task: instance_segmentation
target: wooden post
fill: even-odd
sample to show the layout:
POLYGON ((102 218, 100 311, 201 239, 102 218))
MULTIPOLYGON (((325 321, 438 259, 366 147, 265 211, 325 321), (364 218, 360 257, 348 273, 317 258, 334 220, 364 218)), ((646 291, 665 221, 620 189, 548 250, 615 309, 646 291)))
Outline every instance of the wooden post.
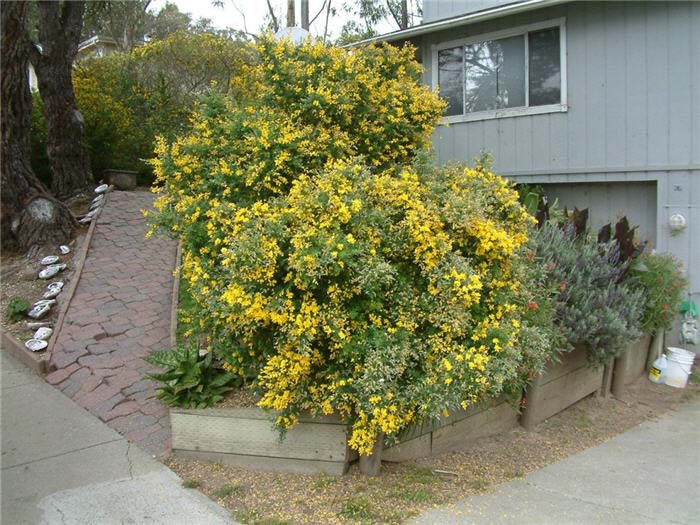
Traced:
MULTIPOLYGON (((621 353, 618 357, 614 358, 614 366, 609 366, 610 370, 614 368, 617 369, 617 373, 612 373, 612 379, 610 383, 610 390, 613 396, 620 399, 624 395, 625 389, 625 381, 626 377, 624 372, 627 370, 628 363, 631 351, 636 350, 632 347, 629 347, 621 353)), ((606 375, 604 375, 603 388, 606 388, 608 368, 606 365, 606 375)))
POLYGON ((652 340, 647 359, 646 370, 650 369, 656 359, 660 357, 663 351, 664 341, 664 330, 660 330, 655 333, 652 340))
POLYGON ((380 474, 381 460, 381 455, 383 448, 384 435, 381 432, 376 435, 376 440, 370 455, 360 455, 359 464, 360 472, 367 476, 376 476, 380 474))
MULTIPOLYGON (((615 367, 615 358, 613 357, 605 366, 603 370, 603 382, 600 386, 600 390, 598 390, 598 397, 607 398, 613 379, 613 371, 615 367)), ((628 350, 626 350, 622 353, 627 354, 628 350)), ((623 381, 622 387, 624 387, 624 383, 623 381)))
POLYGON ((529 387, 527 388, 525 396, 525 402, 521 417, 521 424, 526 430, 530 431, 534 430, 534 428, 539 422, 534 416, 531 407, 536 405, 540 402, 541 392, 540 386, 542 381, 542 374, 538 374, 534 379, 529 387))

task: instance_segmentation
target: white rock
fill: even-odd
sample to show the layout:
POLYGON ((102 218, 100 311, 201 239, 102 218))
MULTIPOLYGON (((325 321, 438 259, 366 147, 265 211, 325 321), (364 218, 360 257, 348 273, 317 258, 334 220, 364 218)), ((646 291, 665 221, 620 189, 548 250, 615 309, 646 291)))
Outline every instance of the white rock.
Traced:
POLYGON ((37 306, 47 305, 52 306, 58 303, 55 299, 41 299, 33 304, 33 307, 39 307, 37 306))
POLYGON ((60 251, 62 255, 66 255, 70 253, 71 250, 70 249, 67 245, 62 245, 59 247, 59 251, 60 251))
POLYGON ((59 295, 62 291, 61 288, 50 288, 42 295, 43 299, 52 299, 59 295))
POLYGON ((61 271, 66 268, 66 264, 54 264, 47 267, 39 272, 39 278, 44 279, 48 279, 53 277, 61 271))
POLYGON ((40 351, 46 349, 48 345, 48 341, 37 339, 30 339, 25 342, 25 347, 34 352, 40 351))
POLYGON ((47 289, 52 289, 56 288, 60 290, 64 287, 64 282, 62 281, 55 281, 51 283, 50 282, 47 286, 47 289))
POLYGON ((33 337, 34 339, 48 341, 48 340, 51 336, 53 332, 53 329, 48 327, 40 327, 35 333, 33 337))
POLYGON ((104 194, 109 189, 109 185, 107 184, 103 184, 99 186, 94 190, 94 192, 100 194, 104 194))
POLYGON ((29 311, 27 315, 34 319, 39 319, 46 315, 51 309, 51 305, 47 304, 43 304, 41 305, 35 306, 29 311))
POLYGON ((46 266, 51 265, 55 263, 59 260, 59 257, 55 255, 51 255, 45 257, 40 261, 42 265, 46 266))
POLYGON ((79 220, 78 222, 81 224, 87 224, 91 222, 92 221, 92 217, 85 216, 85 217, 79 220))

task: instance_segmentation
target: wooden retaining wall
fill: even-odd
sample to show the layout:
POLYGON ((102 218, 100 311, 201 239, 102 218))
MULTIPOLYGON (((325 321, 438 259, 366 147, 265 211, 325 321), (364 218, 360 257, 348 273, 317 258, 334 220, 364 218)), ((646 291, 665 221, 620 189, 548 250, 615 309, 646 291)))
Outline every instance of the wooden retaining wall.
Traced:
POLYGON ((646 336, 632 343, 629 346, 621 355, 615 358, 611 390, 613 394, 618 397, 624 394, 625 386, 645 374, 648 354, 650 349, 651 337, 646 336))
MULTIPOLYGON (((336 475, 345 474, 351 461, 358 458, 358 454, 347 446, 347 427, 337 417, 301 417, 299 424, 288 431, 284 440, 280 441, 277 429, 273 427, 269 415, 257 408, 225 409, 210 408, 206 409, 171 409, 172 449, 175 456, 259 469, 304 473, 323 472, 336 475)), ((518 425, 518 412, 502 399, 464 410, 457 411, 438 423, 414 427, 402 436, 400 443, 385 449, 381 457, 382 461, 401 462, 461 448, 470 441, 508 430, 518 425)))
POLYGON ((464 410, 455 411, 448 417, 435 424, 428 424, 414 427, 401 436, 398 444, 384 449, 382 453, 382 460, 392 462, 401 462, 459 449, 470 441, 510 430, 518 425, 518 412, 506 401, 500 399, 464 410))
POLYGON ((198 459, 258 469, 306 473, 323 472, 336 475, 343 474, 347 469, 350 461, 358 456, 347 447, 346 426, 336 417, 300 417, 300 422, 287 432, 286 438, 280 442, 280 434, 270 421, 270 415, 257 408, 225 409, 205 409, 171 409, 170 414, 172 430, 172 449, 176 456, 198 459))
POLYGON ((537 377, 527 391, 521 419, 522 425, 527 429, 531 429, 539 423, 563 410, 576 402, 601 388, 603 381, 603 367, 594 369, 589 367, 587 359, 587 352, 582 348, 577 348, 570 352, 561 354, 559 363, 549 365, 544 373, 537 377))

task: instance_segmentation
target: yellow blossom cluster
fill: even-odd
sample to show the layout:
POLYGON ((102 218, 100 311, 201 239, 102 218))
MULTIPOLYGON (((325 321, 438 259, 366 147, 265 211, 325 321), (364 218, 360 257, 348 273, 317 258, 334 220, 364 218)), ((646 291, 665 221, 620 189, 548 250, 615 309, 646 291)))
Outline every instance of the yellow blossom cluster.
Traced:
POLYGON ((236 89, 256 88, 238 99, 213 98, 204 103, 190 133, 170 144, 160 141, 153 165, 164 195, 157 200, 154 226, 173 232, 183 240, 182 274, 199 307, 198 323, 229 370, 254 380, 263 396, 259 406, 277 412, 277 424, 284 429, 294 424, 301 412, 342 415, 350 426, 350 445, 364 455, 370 452, 379 434, 394 436, 407 426, 499 393, 518 363, 519 310, 513 305, 519 284, 511 268, 527 238, 530 219, 518 203, 514 189, 483 166, 434 168, 421 161, 421 151, 443 103, 418 83, 418 67, 410 59, 411 51, 380 47, 347 51, 309 43, 293 49, 289 43, 264 40, 258 47, 260 59, 236 89))

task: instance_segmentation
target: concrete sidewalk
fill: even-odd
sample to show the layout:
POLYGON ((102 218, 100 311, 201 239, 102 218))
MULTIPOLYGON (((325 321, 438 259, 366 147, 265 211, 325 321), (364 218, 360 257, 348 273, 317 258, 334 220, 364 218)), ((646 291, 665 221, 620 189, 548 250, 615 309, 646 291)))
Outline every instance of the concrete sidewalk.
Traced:
POLYGON ((1 391, 2 415, 0 430, 2 435, 1 522, 9 524, 121 524, 128 523, 189 524, 232 524, 229 513, 197 491, 183 488, 180 480, 172 471, 149 457, 119 434, 45 382, 16 360, 3 352, 1 356, 1 391))
POLYGON ((591 524, 657 524, 661 523, 696 524, 700 522, 700 400, 696 399, 656 421, 648 422, 605 443, 532 473, 522 479, 500 485, 492 492, 466 499, 456 504, 430 511, 412 520, 413 524, 591 524))

